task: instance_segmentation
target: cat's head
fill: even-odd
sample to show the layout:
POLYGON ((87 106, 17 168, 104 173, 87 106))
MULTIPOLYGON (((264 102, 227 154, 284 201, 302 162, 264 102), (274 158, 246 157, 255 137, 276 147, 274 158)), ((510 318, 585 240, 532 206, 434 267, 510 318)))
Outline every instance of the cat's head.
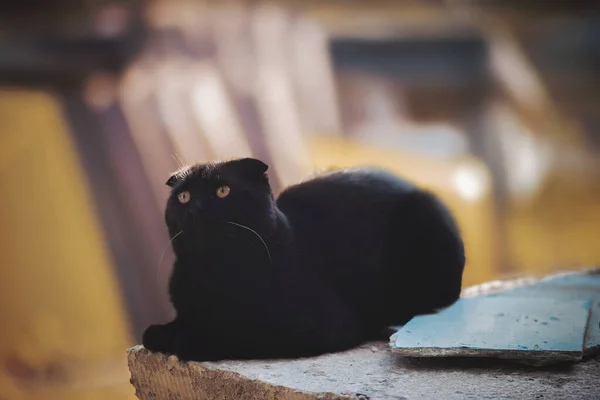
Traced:
POLYGON ((230 223, 242 224, 256 230, 265 230, 272 224, 275 213, 275 207, 272 193, 266 173, 268 166, 260 160, 247 158, 223 162, 197 164, 183 168, 170 176, 166 183, 172 190, 166 206, 165 217, 171 238, 183 231, 182 236, 201 240, 217 233, 230 223))

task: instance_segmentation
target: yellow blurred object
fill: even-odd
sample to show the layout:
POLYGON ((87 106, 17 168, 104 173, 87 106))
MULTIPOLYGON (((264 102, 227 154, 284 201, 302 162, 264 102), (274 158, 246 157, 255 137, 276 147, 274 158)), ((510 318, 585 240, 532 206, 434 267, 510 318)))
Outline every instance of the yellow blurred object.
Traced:
POLYGON ((13 400, 28 399, 80 400, 85 399, 134 399, 133 391, 129 384, 125 350, 131 343, 123 307, 110 259, 95 212, 86 178, 64 121, 59 103, 50 94, 30 91, 0 90, 0 219, 0 259, 3 277, 0 281, 0 317, 2 328, 0 334, 0 398, 13 400))
POLYGON ((507 250, 515 271, 539 274, 545 274, 560 270, 571 270, 600 265, 600 246, 598 245, 600 236, 600 187, 597 175, 598 167, 590 170, 588 174, 559 174, 551 179, 544 191, 539 197, 530 201, 512 201, 507 214, 507 250))
POLYGON ((496 278, 499 270, 496 242, 496 228, 490 179, 485 166, 474 158, 466 158, 443 160, 376 148, 338 138, 329 138, 313 137, 308 139, 309 148, 315 168, 323 169, 338 167, 363 166, 367 165, 383 167, 437 194, 453 212, 460 226, 466 246, 467 262, 463 281, 464 285, 472 285, 496 278))

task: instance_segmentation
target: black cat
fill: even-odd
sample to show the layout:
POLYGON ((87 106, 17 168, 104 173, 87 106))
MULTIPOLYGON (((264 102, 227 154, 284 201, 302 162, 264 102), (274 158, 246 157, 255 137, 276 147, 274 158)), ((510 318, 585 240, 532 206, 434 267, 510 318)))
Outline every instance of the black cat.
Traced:
POLYGON ((178 315, 170 324, 150 326, 143 335, 143 345, 150 350, 174 354, 183 360, 198 360, 305 357, 349 349, 371 339, 384 339, 386 326, 403 324, 417 314, 431 313, 456 301, 459 295, 465 258, 463 243, 456 225, 450 214, 437 198, 386 172, 376 169, 348 169, 330 173, 288 188, 275 201, 266 176, 267 165, 256 159, 247 158, 226 162, 194 165, 171 176, 167 183, 172 189, 165 215, 176 259, 170 282, 171 300, 178 315))

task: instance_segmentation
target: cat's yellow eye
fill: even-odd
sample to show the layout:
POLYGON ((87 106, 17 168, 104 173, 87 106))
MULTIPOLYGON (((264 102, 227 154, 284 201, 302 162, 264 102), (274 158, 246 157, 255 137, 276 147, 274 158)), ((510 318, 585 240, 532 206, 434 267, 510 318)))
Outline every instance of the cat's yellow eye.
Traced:
POLYGON ((178 199, 180 203, 184 204, 189 202, 191 198, 191 196, 189 192, 188 191, 184 191, 178 194, 178 199))
POLYGON ((218 188, 216 193, 219 198, 223 198, 229 195, 230 191, 230 187, 225 185, 222 186, 218 188))

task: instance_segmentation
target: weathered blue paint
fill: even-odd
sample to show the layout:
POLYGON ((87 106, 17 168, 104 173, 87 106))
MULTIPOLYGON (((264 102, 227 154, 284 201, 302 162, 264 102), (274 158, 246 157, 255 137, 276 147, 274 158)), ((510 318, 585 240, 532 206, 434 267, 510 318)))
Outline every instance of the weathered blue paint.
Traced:
POLYGON ((567 300, 590 300, 590 314, 587 326, 584 342, 584 353, 589 353, 600 351, 600 276, 573 273, 556 277, 549 278, 529 286, 514 289, 499 293, 495 296, 513 296, 539 298, 549 298, 567 300))
MULTIPOLYGON (((527 358, 527 352, 538 355, 540 351, 549 351, 547 358, 560 357, 562 352, 581 356, 583 347, 584 337, 590 311, 590 301, 586 299, 574 299, 531 296, 495 295, 463 299, 437 314, 415 317, 398 331, 393 349, 403 349, 405 354, 407 349, 427 349, 426 355, 435 355, 435 349, 467 349, 480 351, 482 356, 501 356, 507 358, 527 358)), ((445 355, 449 352, 440 351, 440 355, 445 355)), ((478 355, 471 350, 468 355, 478 355)))
POLYGON ((543 285, 566 286, 570 286, 587 287, 591 289, 595 288, 596 290, 600 292, 600 275, 595 275, 580 273, 568 273, 550 277, 549 277, 538 282, 534 285, 543 285))

